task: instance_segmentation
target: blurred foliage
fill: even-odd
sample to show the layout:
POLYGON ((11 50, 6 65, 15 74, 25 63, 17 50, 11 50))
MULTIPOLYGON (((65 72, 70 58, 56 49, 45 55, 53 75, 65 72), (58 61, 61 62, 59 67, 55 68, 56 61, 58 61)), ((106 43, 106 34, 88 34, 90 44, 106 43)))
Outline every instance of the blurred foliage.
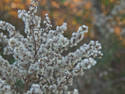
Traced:
POLYGON ((124 94, 125 86, 125 76, 124 78, 125 72, 125 68, 124 70, 125 65, 124 60, 125 62, 124 55, 125 57, 125 52, 123 52, 124 47, 120 40, 118 39, 116 35, 112 35, 112 36, 108 38, 108 39, 104 41, 106 42, 102 42, 105 40, 101 40, 101 41, 103 44, 103 52, 104 54, 103 59, 102 59, 97 62, 101 62, 96 65, 96 66, 91 69, 93 70, 89 70, 84 77, 80 78, 80 82, 78 82, 77 81, 78 86, 79 87, 84 87, 79 89, 81 92, 85 92, 85 94, 124 94), (83 82, 81 86, 79 86, 79 84, 78 83, 80 83, 83 82), (110 42, 108 46, 107 43, 108 40, 110 42))
MULTIPOLYGON (((121 36, 122 29, 125 25, 125 10, 120 10, 117 14, 116 16, 112 16, 113 20, 109 21, 109 23, 113 21, 115 21, 115 25, 114 23, 113 28, 114 33, 108 33, 108 29, 104 34, 101 34, 100 30, 96 29, 95 24, 92 22, 95 20, 94 15, 95 13, 94 8, 98 9, 100 13, 105 15, 106 16, 110 15, 114 7, 120 4, 120 0, 40 0, 39 11, 38 15, 43 15, 48 12, 52 20, 52 24, 55 25, 60 25, 64 22, 66 22, 70 25, 68 26, 69 30, 65 32, 65 36, 70 37, 72 32, 76 31, 79 26, 83 24, 84 24, 88 25, 89 29, 89 31, 87 35, 86 41, 91 40, 89 39, 97 40, 97 39, 102 43, 104 56, 103 57, 99 62, 96 67, 92 68, 92 70, 88 71, 84 77, 80 77, 80 81, 75 81, 76 85, 79 89, 81 93, 82 94, 124 94, 125 86, 125 36, 121 36)), ((27 10, 27 6, 30 2, 30 0, 0 0, 0 19, 11 23, 17 27, 22 32, 24 27, 23 22, 19 19, 17 17, 17 10, 26 8, 27 10)), ((16 85, 18 85, 17 89, 23 88, 23 84, 22 81, 18 80, 17 81, 16 85)), ((8 56, 9 61, 13 64, 14 60, 12 57, 8 56)), ((0 54, 2 54, 2 46, 1 49, 0 54)))

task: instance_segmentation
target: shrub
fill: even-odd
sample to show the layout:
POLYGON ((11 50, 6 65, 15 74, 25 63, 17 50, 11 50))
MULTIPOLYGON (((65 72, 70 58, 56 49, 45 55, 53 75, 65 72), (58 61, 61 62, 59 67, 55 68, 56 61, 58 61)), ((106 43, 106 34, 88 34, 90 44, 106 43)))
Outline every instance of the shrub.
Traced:
POLYGON ((78 90, 76 89, 69 91, 68 87, 72 85, 73 81, 73 77, 80 75, 83 75, 86 70, 89 69, 96 64, 95 58, 101 57, 102 56, 101 49, 101 44, 97 41, 91 41, 87 44, 84 44, 79 47, 76 51, 71 51, 66 54, 63 52, 67 51, 78 44, 84 37, 84 33, 88 31, 88 27, 84 25, 80 26, 77 32, 73 32, 71 37, 70 39, 66 38, 63 34, 64 32, 67 28, 67 24, 65 22, 62 26, 57 26, 56 29, 52 29, 51 21, 46 13, 45 18, 43 22, 44 26, 42 28, 41 23, 41 18, 38 16, 36 16, 37 10, 38 1, 36 0, 32 0, 31 4, 28 11, 24 10, 19 10, 18 13, 18 17, 22 19, 25 25, 24 35, 17 31, 13 25, 4 21, 0 21, 0 29, 5 30, 3 31, 8 31, 9 35, 4 35, 1 31, 0 36, 0 42, 4 43, 5 45, 3 54, 5 55, 9 55, 13 56, 14 60, 14 63, 10 64, 11 63, 7 60, 1 55, 0 58, 0 94, 78 94, 78 90))

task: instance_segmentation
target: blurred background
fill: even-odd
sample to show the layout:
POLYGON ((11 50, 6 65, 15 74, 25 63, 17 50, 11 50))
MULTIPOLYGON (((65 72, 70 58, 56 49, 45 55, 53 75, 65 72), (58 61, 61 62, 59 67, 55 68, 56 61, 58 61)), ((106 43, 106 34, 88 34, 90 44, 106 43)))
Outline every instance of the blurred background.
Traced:
MULTIPOLYGON (((88 26, 89 27, 89 31, 86 35, 84 41, 82 41, 82 43, 86 42, 86 43, 90 40, 98 40, 100 41, 103 47, 103 51, 102 49, 104 55, 102 59, 101 60, 97 60, 98 64, 91 69, 92 70, 87 71, 83 77, 76 77, 80 79, 74 80, 74 87, 78 88, 80 92, 80 94, 125 94, 125 0, 40 0, 40 2, 38 10, 38 15, 44 18, 44 13, 48 13, 51 19, 53 26, 60 25, 64 22, 68 22, 68 31, 65 32, 65 36, 70 37, 72 33, 77 31, 78 27, 84 24, 88 26)), ((3 20, 11 23, 16 26, 16 28, 22 32, 23 32, 24 26, 23 22, 19 19, 17 17, 17 10, 20 9, 28 9, 28 5, 30 4, 30 0, 0 0, 0 20, 3 20)), ((9 61, 13 62, 13 59, 9 61)))

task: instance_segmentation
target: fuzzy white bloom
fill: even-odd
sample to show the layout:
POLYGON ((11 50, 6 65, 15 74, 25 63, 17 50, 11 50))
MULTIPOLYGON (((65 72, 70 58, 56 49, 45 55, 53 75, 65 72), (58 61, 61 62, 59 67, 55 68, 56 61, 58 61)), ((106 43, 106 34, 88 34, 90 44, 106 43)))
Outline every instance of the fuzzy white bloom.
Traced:
POLYGON ((43 94, 43 92, 41 90, 39 85, 37 84, 33 84, 29 91, 28 90, 26 94, 43 94))
POLYGON ((74 89, 74 90, 73 94, 79 94, 77 89, 74 89))
POLYGON ((0 79, 0 94, 12 94, 11 89, 11 87, 6 83, 5 82, 5 81, 0 79))
POLYGON ((88 31, 88 27, 84 25, 80 26, 77 32, 73 32, 72 35, 71 39, 66 38, 63 34, 67 29, 67 25, 68 24, 64 23, 60 26, 57 26, 56 29, 52 29, 51 21, 50 20, 47 13, 45 16, 45 20, 43 21, 44 27, 40 26, 41 22, 41 18, 38 16, 36 16, 37 10, 38 1, 36 0, 32 0, 31 4, 28 11, 24 10, 19 10, 18 13, 18 17, 21 18, 24 22, 25 26, 25 30, 24 31, 26 35, 25 37, 14 29, 16 28, 10 24, 3 21, 0 21, 0 29, 5 30, 9 32, 9 36, 7 39, 7 36, 1 33, 0 38, 1 42, 4 40, 5 44, 6 42, 6 47, 4 47, 4 54, 13 56, 15 62, 11 65, 8 60, 5 60, 1 55, 0 58, 0 93, 5 94, 59 94, 77 94, 79 93, 77 89, 75 89, 71 91, 67 88, 73 84, 73 77, 79 75, 83 75, 85 70, 89 69, 96 64, 95 58, 98 58, 102 56, 101 49, 101 44, 97 41, 91 41, 87 44, 83 44, 77 49, 73 52, 68 52, 70 48, 76 46, 84 37, 84 33, 88 31), (65 51, 69 53, 65 54, 64 55, 65 51))
POLYGON ((15 27, 9 23, 8 23, 4 21, 0 21, 0 29, 5 30, 7 30, 9 32, 9 36, 12 36, 15 32, 15 27))

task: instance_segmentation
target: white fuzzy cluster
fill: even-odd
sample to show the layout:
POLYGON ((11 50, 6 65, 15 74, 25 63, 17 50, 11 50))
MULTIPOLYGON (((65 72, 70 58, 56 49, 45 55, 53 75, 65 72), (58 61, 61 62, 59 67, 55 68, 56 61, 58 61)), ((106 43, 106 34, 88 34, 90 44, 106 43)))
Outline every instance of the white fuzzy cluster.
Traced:
POLYGON ((66 38, 63 34, 66 29, 67 31, 67 25, 65 22, 62 26, 57 26, 56 29, 52 29, 51 21, 46 13, 45 18, 43 22, 45 26, 43 27, 40 26, 41 22, 41 18, 37 16, 36 17, 37 8, 37 4, 38 4, 37 0, 33 0, 28 11, 24 10, 19 10, 18 13, 18 17, 22 19, 23 20, 25 25, 25 29, 24 31, 26 35, 27 36, 24 36, 18 32, 16 32, 15 27, 10 24, 3 21, 0 21, 0 29, 5 30, 9 32, 9 37, 1 36, 0 34, 0 38, 8 39, 7 40, 7 45, 4 49, 4 54, 10 55, 14 57, 15 61, 13 64, 9 64, 9 61, 5 60, 1 55, 0 58, 0 78, 4 80, 0 80, 0 94, 13 94, 78 94, 78 90, 74 89, 73 91, 69 91, 68 87, 72 85, 73 83, 73 78, 74 76, 83 75, 85 70, 89 69, 96 64, 95 58, 101 57, 102 56, 101 49, 101 44, 97 41, 91 41, 87 44, 84 44, 79 47, 76 51, 72 52, 70 52, 64 55, 63 52, 67 51, 78 44, 84 37, 84 33, 88 31, 88 27, 84 25, 80 27, 79 27, 78 31, 73 33, 71 39, 66 38), (10 93, 5 93, 5 92, 9 92, 10 93), (18 84, 19 86, 16 85, 18 84))
POLYGON ((0 94, 12 94, 10 86, 6 83, 5 82, 5 81, 0 79, 0 94))

